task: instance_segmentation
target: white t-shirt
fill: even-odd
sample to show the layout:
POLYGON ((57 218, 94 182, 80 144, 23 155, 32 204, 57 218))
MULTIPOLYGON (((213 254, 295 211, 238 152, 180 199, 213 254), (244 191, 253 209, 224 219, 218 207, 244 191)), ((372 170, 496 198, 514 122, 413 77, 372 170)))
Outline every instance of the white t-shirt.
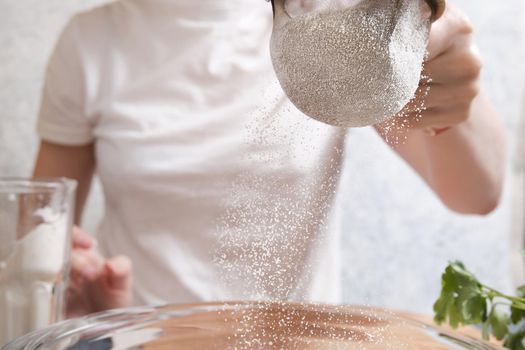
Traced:
POLYGON ((38 124, 39 135, 46 141, 64 145, 81 145, 95 142, 97 169, 105 194, 105 213, 98 234, 102 251, 109 256, 126 253, 134 262, 135 302, 141 304, 242 299, 282 299, 337 302, 340 296, 338 243, 339 225, 335 194, 341 166, 345 131, 309 119, 291 106, 276 82, 270 60, 269 43, 272 22, 271 5, 263 0, 122 0, 75 16, 63 32, 49 63, 38 124))

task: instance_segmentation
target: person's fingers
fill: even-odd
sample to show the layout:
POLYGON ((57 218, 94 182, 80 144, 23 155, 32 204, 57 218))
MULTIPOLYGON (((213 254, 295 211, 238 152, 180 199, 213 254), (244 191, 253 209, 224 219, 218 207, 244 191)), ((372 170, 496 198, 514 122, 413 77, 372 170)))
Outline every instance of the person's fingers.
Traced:
POLYGON ((96 246, 96 242, 97 243, 95 238, 78 227, 74 225, 72 233, 72 245, 74 249, 90 249, 96 246))
POLYGON ((450 29, 447 23, 447 10, 442 18, 433 23, 430 31, 429 38, 427 46, 427 51, 426 62, 431 61, 446 53, 446 52, 452 48, 453 44, 450 34, 450 29))
POLYGON ((406 124, 409 128, 414 129, 437 128, 442 128, 457 124, 466 120, 469 114, 463 112, 465 108, 452 105, 448 107, 436 108, 430 108, 419 113, 411 113, 403 118, 408 121, 406 124))
POLYGON ((460 40, 465 42, 460 49, 452 51, 424 64, 423 75, 429 77, 433 83, 441 84, 445 84, 471 80, 476 80, 479 76, 481 72, 483 64, 478 48, 467 38, 460 40))
POLYGON ((427 47, 428 52, 427 61, 431 61, 453 49, 456 43, 456 39, 460 36, 468 36, 472 34, 474 28, 471 22, 464 13, 451 4, 448 4, 445 12, 442 17, 432 24, 427 47))
MULTIPOLYGON (((461 82, 454 84, 445 85, 437 84, 431 84, 426 95, 418 97, 417 101, 421 101, 420 105, 426 109, 436 108, 440 107, 460 104, 462 103, 468 105, 479 92, 480 87, 478 81, 461 82)), ((413 113, 413 110, 409 111, 413 113)))
POLYGON ((95 252, 86 250, 73 250, 71 255, 70 266, 70 272, 72 280, 80 280, 84 279, 88 281, 93 281, 100 275, 102 267, 103 267, 104 259, 95 252))
POLYGON ((126 291, 130 290, 132 281, 132 262, 128 257, 124 256, 117 256, 106 261, 105 267, 107 275, 107 281, 108 287, 114 290, 126 291))

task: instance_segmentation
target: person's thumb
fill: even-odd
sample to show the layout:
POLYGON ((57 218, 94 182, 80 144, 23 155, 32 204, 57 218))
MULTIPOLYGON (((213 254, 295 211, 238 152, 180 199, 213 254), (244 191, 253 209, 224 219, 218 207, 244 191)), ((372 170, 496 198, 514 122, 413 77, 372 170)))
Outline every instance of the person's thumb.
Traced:
POLYGON ((132 284, 132 263, 130 259, 125 256, 117 256, 106 261, 106 281, 109 288, 113 291, 130 291, 132 284))

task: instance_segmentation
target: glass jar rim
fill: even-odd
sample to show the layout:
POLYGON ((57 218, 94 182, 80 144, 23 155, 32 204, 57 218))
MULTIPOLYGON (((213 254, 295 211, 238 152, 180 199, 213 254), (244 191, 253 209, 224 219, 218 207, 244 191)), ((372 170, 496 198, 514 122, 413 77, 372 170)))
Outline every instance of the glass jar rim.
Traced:
POLYGON ((0 193, 15 193, 24 194, 44 192, 64 191, 66 194, 76 189, 78 181, 64 177, 37 177, 33 178, 13 177, 0 177, 0 193))

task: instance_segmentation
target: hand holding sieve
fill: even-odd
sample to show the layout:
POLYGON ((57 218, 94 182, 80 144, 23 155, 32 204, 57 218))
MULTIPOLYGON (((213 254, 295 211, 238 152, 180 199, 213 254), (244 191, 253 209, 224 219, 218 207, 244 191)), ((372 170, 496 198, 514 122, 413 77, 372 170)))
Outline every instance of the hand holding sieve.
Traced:
POLYGON ((377 124, 397 114, 413 98, 418 87, 431 23, 442 15, 446 0, 390 0, 272 0, 274 15, 274 25, 270 47, 274 70, 283 90, 289 99, 303 114, 329 125, 344 127, 362 127, 377 124))

